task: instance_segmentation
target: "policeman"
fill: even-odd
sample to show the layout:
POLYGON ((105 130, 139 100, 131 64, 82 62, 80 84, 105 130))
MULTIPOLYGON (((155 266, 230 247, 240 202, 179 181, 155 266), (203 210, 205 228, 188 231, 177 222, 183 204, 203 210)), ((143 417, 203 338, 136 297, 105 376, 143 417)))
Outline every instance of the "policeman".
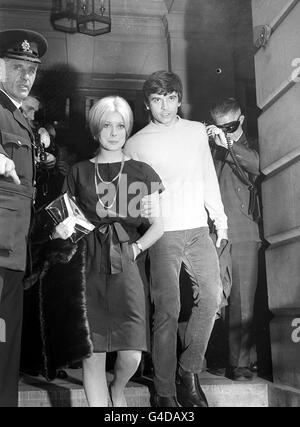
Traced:
POLYGON ((0 328, 0 407, 17 406, 18 402, 18 381, 23 300, 23 292, 22 283, 26 262, 27 239, 31 217, 32 206, 34 194, 34 163, 33 136, 32 131, 22 112, 22 102, 28 95, 34 83, 38 67, 41 62, 40 58, 44 55, 47 49, 47 41, 42 35, 34 31, 19 29, 0 31, 0 328))

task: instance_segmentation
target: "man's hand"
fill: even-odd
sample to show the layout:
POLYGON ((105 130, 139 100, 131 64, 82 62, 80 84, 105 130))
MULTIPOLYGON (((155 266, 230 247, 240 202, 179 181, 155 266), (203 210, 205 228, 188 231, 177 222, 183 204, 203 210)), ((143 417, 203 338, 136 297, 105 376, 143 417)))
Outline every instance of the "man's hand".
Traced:
POLYGON ((45 148, 48 148, 50 145, 51 141, 50 136, 48 132, 44 127, 40 127, 38 130, 38 134, 40 135, 40 141, 43 145, 44 143, 45 148))
POLYGON ((2 175, 6 177, 11 178, 15 184, 20 185, 21 183, 19 178, 15 170, 15 165, 13 161, 2 154, 0 154, 0 175, 2 175))
POLYGON ((46 152, 46 160, 40 161, 39 157, 36 157, 36 160, 39 165, 40 166, 45 169, 52 169, 55 167, 56 163, 56 158, 53 154, 49 153, 46 152))
POLYGON ((206 127, 207 133, 209 137, 212 137, 217 145, 227 149, 228 148, 227 141, 226 137, 224 133, 221 129, 214 125, 210 125, 206 127))
POLYGON ((150 194, 143 197, 141 203, 141 216, 147 218, 156 218, 160 216, 160 211, 159 198, 160 196, 158 192, 157 192, 150 194))
POLYGON ((226 229, 218 229, 217 231, 216 229, 217 236, 216 247, 219 248, 221 246, 222 240, 227 240, 228 242, 228 230, 226 229))
POLYGON ((67 162, 63 160, 58 160, 56 164, 58 171, 64 176, 68 175, 68 174, 70 170, 70 166, 67 162))

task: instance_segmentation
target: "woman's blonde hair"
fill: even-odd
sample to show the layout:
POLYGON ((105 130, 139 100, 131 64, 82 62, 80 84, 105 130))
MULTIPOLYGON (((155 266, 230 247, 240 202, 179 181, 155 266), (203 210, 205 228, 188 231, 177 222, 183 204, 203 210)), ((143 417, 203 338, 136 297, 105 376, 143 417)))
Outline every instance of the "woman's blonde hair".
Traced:
POLYGON ((89 112, 89 116, 88 120, 90 129, 93 137, 97 139, 105 123, 107 113, 112 112, 118 112, 123 118, 126 131, 126 137, 128 138, 131 133, 133 125, 133 113, 130 106, 127 101, 123 98, 119 96, 109 96, 101 99, 95 103, 89 112))

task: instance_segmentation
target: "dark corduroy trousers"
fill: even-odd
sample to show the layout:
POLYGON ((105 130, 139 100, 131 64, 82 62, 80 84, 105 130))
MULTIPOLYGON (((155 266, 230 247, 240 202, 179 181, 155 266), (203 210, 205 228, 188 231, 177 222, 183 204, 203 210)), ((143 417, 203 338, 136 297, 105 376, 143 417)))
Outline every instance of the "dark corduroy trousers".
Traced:
POLYGON ((194 229, 165 232, 161 239, 150 248, 151 280, 151 298, 154 304, 152 355, 154 368, 154 384, 157 393, 162 396, 176 396, 175 379, 177 365, 177 343, 178 321, 180 310, 180 295, 179 278, 182 261, 190 277, 193 296, 193 306, 181 337, 181 343, 182 351, 178 361, 178 365, 185 371, 196 373, 201 372, 205 353, 216 315, 220 305, 222 292, 218 257, 212 240, 209 235, 208 227, 194 229))

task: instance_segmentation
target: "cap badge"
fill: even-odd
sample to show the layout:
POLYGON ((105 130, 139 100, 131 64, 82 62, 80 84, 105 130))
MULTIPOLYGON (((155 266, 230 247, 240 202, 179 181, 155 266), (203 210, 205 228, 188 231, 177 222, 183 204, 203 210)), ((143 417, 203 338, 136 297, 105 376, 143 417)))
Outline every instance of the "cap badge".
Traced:
POLYGON ((24 40, 21 46, 23 50, 23 52, 27 52, 32 53, 31 47, 29 42, 26 40, 24 40))

